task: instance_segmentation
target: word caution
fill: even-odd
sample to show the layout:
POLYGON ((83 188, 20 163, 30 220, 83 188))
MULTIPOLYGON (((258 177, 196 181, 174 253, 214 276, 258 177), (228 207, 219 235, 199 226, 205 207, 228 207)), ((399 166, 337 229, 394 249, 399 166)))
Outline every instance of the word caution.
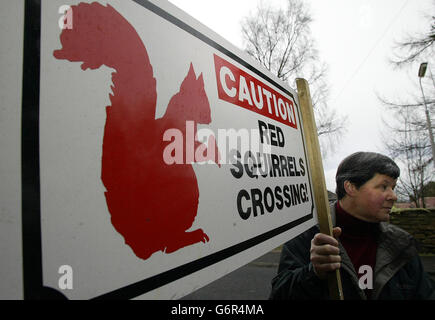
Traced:
POLYGON ((294 103, 278 92, 267 85, 225 60, 214 54, 215 68, 217 81, 218 93, 220 99, 247 109, 287 125, 297 130, 295 110, 294 103))

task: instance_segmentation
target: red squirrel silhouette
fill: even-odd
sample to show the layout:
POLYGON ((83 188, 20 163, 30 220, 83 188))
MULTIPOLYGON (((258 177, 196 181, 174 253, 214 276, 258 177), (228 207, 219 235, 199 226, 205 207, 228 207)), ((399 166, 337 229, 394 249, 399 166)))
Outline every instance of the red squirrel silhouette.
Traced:
MULTIPOLYGON (((62 48, 54 51, 54 58, 83 63, 81 69, 99 69, 103 64, 115 70, 112 74, 112 93, 110 97, 111 105, 106 107, 107 120, 105 124, 102 151, 102 170, 101 179, 106 189, 105 198, 114 228, 122 235, 137 257, 146 260, 155 252, 171 253, 184 247, 200 242, 207 243, 210 237, 201 229, 188 231, 192 226, 197 214, 199 195, 198 183, 192 165, 186 162, 185 155, 183 164, 167 165, 163 158, 163 152, 168 142, 164 142, 162 137, 167 129, 179 129, 186 137, 186 121, 192 121, 194 125, 195 149, 208 150, 196 138, 197 124, 211 124, 211 114, 209 102, 205 91, 202 74, 197 78, 192 64, 178 92, 172 97, 162 118, 155 119, 157 97, 156 82, 146 48, 132 25, 110 5, 104 6, 95 2, 91 4, 83 3, 71 7, 73 18, 73 28, 63 30, 60 36, 62 48)), ((211 135, 208 145, 215 153, 214 161, 220 168, 218 151, 215 139, 211 135)))

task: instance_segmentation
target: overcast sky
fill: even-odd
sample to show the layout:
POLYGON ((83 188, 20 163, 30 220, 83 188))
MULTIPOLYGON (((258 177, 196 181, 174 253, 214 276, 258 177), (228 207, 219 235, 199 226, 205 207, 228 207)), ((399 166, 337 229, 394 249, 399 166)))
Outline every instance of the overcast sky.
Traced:
MULTIPOLYGON (((312 34, 317 43, 320 57, 329 67, 328 77, 331 91, 329 104, 340 113, 348 117, 347 131, 336 146, 335 151, 323 159, 327 188, 335 192, 335 172, 340 161, 349 154, 358 151, 368 151, 383 152, 381 133, 383 129, 381 117, 388 121, 388 114, 383 109, 377 98, 376 93, 389 98, 406 97, 410 94, 418 94, 417 77, 419 62, 407 70, 394 70, 388 60, 395 42, 402 39, 406 34, 428 31, 429 26, 425 14, 434 14, 432 0, 315 0, 306 0, 310 7, 313 19, 312 34)), ((174 4, 240 48, 243 46, 240 23, 241 19, 256 8, 258 0, 169 0, 174 4)), ((265 2, 284 7, 287 0, 268 0, 265 2)), ((435 73, 435 67, 430 69, 435 73)))

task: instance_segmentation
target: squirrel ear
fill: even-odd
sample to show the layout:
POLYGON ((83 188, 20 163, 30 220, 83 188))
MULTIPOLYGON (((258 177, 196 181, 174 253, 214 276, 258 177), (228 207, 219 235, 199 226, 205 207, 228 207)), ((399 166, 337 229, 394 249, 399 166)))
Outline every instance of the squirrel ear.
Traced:
POLYGON ((188 73, 185 79, 186 81, 191 82, 195 80, 196 80, 196 76, 193 65, 191 62, 190 65, 188 73))
POLYGON ((193 84, 196 79, 195 71, 194 70, 193 65, 191 62, 189 70, 186 76, 182 82, 180 88, 183 89, 188 88, 189 84, 193 84))
POLYGON ((198 78, 197 81, 203 83, 204 83, 203 76, 203 74, 201 73, 198 78))
POLYGON ((196 77, 193 65, 194 64, 190 63, 190 67, 188 73, 188 77, 190 78, 194 77, 192 78, 196 78, 196 77))

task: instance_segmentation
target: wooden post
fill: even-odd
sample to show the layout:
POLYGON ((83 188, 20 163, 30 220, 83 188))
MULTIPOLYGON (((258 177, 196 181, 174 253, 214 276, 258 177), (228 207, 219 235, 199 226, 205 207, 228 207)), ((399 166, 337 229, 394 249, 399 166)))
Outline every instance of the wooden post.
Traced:
MULTIPOLYGON (((333 234, 333 229, 327 192, 320 148, 317 131, 312 104, 308 82, 304 79, 297 79, 296 81, 303 126, 303 131, 305 139, 311 173, 311 178, 313 182, 313 187, 314 199, 317 211, 320 232, 332 236, 333 234)), ((336 300, 343 300, 341 281, 339 270, 337 270, 328 276, 328 281, 330 298, 336 300)))

